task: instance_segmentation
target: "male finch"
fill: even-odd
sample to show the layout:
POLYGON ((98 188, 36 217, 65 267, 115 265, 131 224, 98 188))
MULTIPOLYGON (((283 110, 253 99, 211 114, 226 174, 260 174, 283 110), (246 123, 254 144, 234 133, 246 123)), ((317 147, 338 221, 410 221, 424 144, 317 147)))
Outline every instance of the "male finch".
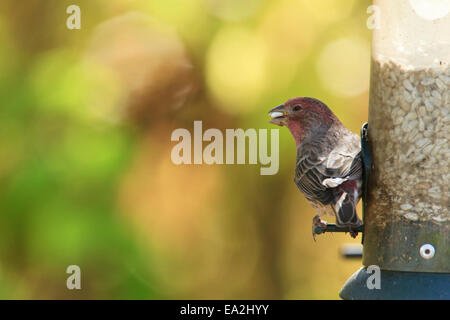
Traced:
POLYGON ((347 227, 352 237, 356 237, 355 229, 362 224, 356 212, 356 206, 361 196, 362 174, 361 145, 359 137, 346 128, 325 104, 315 98, 297 97, 289 100, 269 112, 271 118, 270 122, 277 125, 285 126, 289 129, 295 140, 297 148, 297 155, 294 182, 310 203, 316 209, 317 214, 313 219, 313 237, 315 237, 315 226, 321 225, 326 230, 326 223, 319 218, 323 215, 334 215, 336 219, 336 225, 340 227, 347 227))

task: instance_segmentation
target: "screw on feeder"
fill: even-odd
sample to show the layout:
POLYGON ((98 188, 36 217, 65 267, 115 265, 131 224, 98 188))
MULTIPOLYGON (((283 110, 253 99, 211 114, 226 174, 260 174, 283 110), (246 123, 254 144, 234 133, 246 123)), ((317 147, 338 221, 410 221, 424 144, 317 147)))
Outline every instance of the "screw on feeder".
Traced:
POLYGON ((421 257, 425 259, 430 259, 434 257, 435 253, 435 249, 433 245, 429 244, 425 244, 421 246, 419 252, 421 257))

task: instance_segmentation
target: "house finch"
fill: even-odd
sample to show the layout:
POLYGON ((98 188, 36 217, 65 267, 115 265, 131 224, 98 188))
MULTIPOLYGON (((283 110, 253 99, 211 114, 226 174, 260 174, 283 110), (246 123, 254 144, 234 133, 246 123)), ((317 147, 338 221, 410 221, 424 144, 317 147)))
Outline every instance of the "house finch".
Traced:
POLYGON ((296 143, 297 153, 294 182, 310 203, 316 210, 317 214, 313 219, 313 238, 315 239, 315 227, 319 225, 326 230, 326 223, 320 219, 322 215, 334 215, 336 219, 336 225, 340 227, 347 227, 352 237, 356 237, 357 233, 355 229, 362 224, 356 212, 356 206, 361 196, 362 176, 362 168, 361 149, 359 136, 347 129, 325 104, 314 98, 303 97, 291 98, 283 104, 269 111, 271 118, 270 122, 280 126, 287 126, 294 138, 296 143))

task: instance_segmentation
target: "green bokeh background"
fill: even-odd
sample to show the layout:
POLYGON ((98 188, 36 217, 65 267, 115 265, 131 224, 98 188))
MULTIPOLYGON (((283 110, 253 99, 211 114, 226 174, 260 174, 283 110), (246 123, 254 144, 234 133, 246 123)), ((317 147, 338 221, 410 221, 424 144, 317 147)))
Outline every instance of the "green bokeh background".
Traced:
POLYGON ((176 166, 171 161, 171 131, 180 127, 192 130, 194 120, 203 120, 203 128, 270 128, 266 111, 294 96, 313 96, 325 101, 350 129, 357 133, 367 117, 368 86, 370 57, 370 31, 366 26, 368 1, 332 0, 273 0, 225 1, 213 0, 91 1, 29 0, 25 2, 3 0, 0 5, 0 299, 134 299, 197 298, 276 299, 336 299, 343 283, 360 265, 360 261, 341 259, 338 248, 345 242, 361 242, 342 234, 323 235, 314 243, 311 236, 311 220, 314 213, 292 182, 296 146, 286 129, 280 129, 280 171, 274 176, 259 176, 259 165, 209 165, 176 166), (80 266, 82 273, 82 290, 68 290, 66 268, 73 264, 80 266), (66 7, 73 3, 81 8, 81 30, 68 30, 66 7))

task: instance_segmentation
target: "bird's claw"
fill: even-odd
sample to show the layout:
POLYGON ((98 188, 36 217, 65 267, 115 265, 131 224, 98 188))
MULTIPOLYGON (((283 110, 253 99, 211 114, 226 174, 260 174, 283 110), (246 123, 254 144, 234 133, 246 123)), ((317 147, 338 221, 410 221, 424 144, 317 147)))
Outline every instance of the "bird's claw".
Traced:
POLYGON ((352 238, 356 238, 358 234, 358 232, 354 230, 353 230, 351 226, 349 226, 349 233, 352 238))
POLYGON ((316 215, 313 219, 312 228, 312 232, 313 240, 316 241, 316 240, 315 236, 326 232, 327 224, 326 222, 320 219, 320 216, 316 215))

